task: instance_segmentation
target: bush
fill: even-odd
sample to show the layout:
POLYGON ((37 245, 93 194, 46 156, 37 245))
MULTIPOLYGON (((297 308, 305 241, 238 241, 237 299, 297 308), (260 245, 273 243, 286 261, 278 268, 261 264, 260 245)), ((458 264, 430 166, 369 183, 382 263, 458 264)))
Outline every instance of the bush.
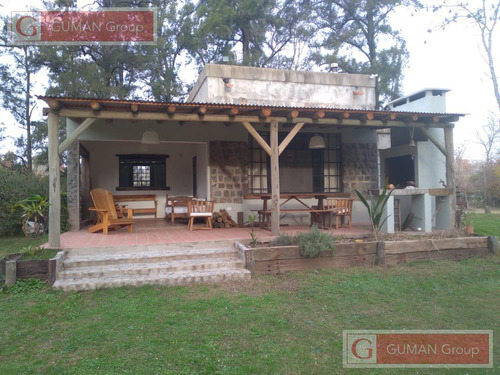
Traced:
MULTIPOLYGON (((48 197, 48 176, 39 176, 33 173, 7 169, 0 169, 0 236, 16 235, 22 233, 22 214, 21 210, 16 210, 12 213, 12 208, 19 202, 34 195, 39 195, 44 197, 48 197)), ((61 232, 69 230, 69 220, 66 205, 66 180, 64 174, 61 177, 61 189, 62 193, 61 202, 61 232)))
POLYGON ((36 194, 44 196, 48 196, 48 178, 38 176, 33 173, 15 171, 8 169, 0 169, 0 236, 18 234, 22 232, 21 220, 21 216, 20 212, 11 212, 14 205, 18 202, 31 196, 36 194))
POLYGON ((322 252, 333 252, 335 249, 335 244, 334 240, 332 236, 326 233, 322 233, 319 231, 317 226, 313 226, 310 232, 300 233, 297 237, 299 248, 300 255, 307 258, 311 258, 319 256, 322 252))
POLYGON ((285 246, 296 245, 298 240, 297 241, 297 237, 295 237, 285 234, 281 234, 281 235, 272 241, 271 241, 270 245, 273 246, 285 246))

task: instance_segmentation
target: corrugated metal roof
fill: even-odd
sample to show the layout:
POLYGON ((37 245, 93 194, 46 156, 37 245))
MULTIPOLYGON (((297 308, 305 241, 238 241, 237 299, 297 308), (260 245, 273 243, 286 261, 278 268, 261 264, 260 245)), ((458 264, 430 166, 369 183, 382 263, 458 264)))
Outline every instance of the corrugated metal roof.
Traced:
POLYGON ((79 98, 52 96, 37 96, 38 100, 42 100, 49 104, 55 101, 59 103, 64 108, 71 108, 76 109, 89 108, 90 103, 95 102, 99 103, 103 110, 109 109, 125 111, 130 111, 130 106, 134 104, 140 106, 140 112, 164 112, 167 107, 174 106, 176 113, 194 113, 202 107, 206 108, 206 115, 226 113, 230 109, 239 109, 238 114, 253 115, 264 109, 268 109, 272 111, 272 116, 284 116, 291 111, 299 111, 301 117, 307 116, 319 111, 323 111, 326 118, 333 117, 332 115, 346 112, 353 115, 360 115, 373 114, 378 119, 393 114, 399 118, 415 115, 428 118, 436 116, 441 119, 466 116, 461 113, 442 113, 368 109, 329 107, 316 107, 312 106, 308 107, 263 105, 227 103, 191 102, 162 102, 142 100, 130 100, 103 98, 79 98))

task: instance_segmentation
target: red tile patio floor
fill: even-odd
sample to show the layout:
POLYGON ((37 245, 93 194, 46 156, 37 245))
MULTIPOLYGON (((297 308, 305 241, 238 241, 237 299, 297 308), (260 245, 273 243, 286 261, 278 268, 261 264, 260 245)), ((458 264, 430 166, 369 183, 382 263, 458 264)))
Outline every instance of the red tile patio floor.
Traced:
MULTIPOLYGON (((117 247, 124 246, 133 246, 167 244, 189 242, 224 241, 236 240, 245 241, 250 241, 250 227, 206 230, 195 230, 190 232, 187 228, 187 224, 180 223, 173 226, 162 219, 154 220, 143 219, 137 220, 133 233, 128 233, 126 228, 115 231, 110 231, 108 235, 104 235, 100 232, 96 233, 88 233, 85 229, 73 232, 66 232, 61 235, 61 248, 117 247)), ((352 228, 343 228, 321 231, 330 232, 335 236, 354 237, 366 236, 371 233, 368 226, 362 225, 353 225, 352 228)), ((309 226, 281 226, 281 233, 292 234, 310 230, 309 226)), ((254 228, 260 240, 264 240, 272 237, 270 231, 259 228, 254 228)))

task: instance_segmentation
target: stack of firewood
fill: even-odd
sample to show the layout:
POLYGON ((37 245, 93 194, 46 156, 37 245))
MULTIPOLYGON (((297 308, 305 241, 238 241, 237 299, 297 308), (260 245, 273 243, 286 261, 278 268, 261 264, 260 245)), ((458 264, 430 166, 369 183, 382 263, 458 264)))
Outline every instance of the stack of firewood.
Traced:
POLYGON ((238 227, 238 224, 233 220, 231 216, 225 209, 222 209, 218 212, 214 212, 212 220, 212 224, 214 228, 229 228, 238 227))

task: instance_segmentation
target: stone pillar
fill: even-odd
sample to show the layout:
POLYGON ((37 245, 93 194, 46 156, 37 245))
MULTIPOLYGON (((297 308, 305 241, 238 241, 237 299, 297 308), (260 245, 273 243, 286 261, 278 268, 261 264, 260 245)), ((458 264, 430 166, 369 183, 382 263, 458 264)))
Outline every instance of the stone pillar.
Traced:
POLYGON ((80 228, 80 203, 79 172, 79 142, 75 141, 68 147, 67 152, 67 207, 69 216, 70 230, 73 231, 78 231, 80 228))
POLYGON ((51 248, 60 248, 60 224, 61 202, 60 177, 60 162, 58 146, 59 115, 51 109, 48 115, 48 150, 49 172, 49 246, 51 248))

